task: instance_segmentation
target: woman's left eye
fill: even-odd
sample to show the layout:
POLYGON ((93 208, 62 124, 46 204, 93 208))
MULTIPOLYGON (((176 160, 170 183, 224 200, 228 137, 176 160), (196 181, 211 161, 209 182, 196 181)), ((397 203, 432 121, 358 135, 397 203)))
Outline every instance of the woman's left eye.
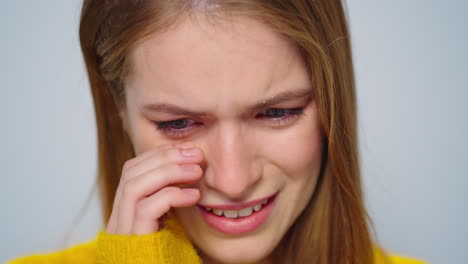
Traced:
MULTIPOLYGON (((256 115, 256 118, 265 119, 267 120, 264 122, 270 122, 277 126, 283 125, 288 123, 302 114, 303 114, 303 108, 281 109, 283 108, 270 108, 256 115)), ((157 129, 162 131, 166 134, 170 136, 179 137, 183 136, 189 133, 194 127, 202 125, 201 123, 190 119, 185 118, 175 120, 160 122, 155 122, 157 126, 157 129)))
POLYGON ((265 116, 275 122, 279 121, 284 122, 285 118, 289 120, 289 118, 300 115, 303 113, 303 108, 284 109, 278 108, 270 108, 256 116, 265 116))

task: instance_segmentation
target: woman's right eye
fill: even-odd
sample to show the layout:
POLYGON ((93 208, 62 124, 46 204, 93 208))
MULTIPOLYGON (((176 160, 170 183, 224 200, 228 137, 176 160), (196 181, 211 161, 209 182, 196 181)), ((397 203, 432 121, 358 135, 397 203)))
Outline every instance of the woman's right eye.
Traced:
POLYGON ((155 122, 157 126, 157 129, 160 130, 166 134, 170 136, 183 136, 189 133, 192 128, 188 127, 191 125, 200 125, 195 121, 190 119, 184 118, 185 119, 180 119, 168 121, 160 122, 155 122))

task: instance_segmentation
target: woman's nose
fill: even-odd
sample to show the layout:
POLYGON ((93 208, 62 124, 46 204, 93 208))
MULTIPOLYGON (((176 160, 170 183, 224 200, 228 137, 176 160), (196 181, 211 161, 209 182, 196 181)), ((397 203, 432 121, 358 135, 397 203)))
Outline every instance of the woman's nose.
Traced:
POLYGON ((257 166, 255 158, 256 154, 255 150, 255 146, 248 141, 248 135, 238 127, 230 126, 218 129, 215 134, 206 141, 206 165, 204 181, 208 187, 215 190, 223 195, 233 199, 239 198, 242 199, 255 185, 261 178, 262 169, 257 166))

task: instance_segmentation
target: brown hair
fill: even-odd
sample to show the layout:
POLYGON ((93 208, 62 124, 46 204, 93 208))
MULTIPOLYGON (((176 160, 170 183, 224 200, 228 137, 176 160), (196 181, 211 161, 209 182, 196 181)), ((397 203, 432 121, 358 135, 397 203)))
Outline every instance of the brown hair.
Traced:
POLYGON ((104 220, 109 218, 122 167, 125 161, 134 157, 132 145, 122 126, 118 111, 124 101, 123 79, 131 70, 128 60, 131 50, 149 34, 166 29, 175 22, 182 12, 188 13, 200 8, 200 3, 206 3, 204 12, 211 8, 228 13, 253 16, 265 21, 295 44, 302 54, 308 68, 315 92, 315 96, 324 135, 324 150, 321 174, 314 194, 307 206, 275 250, 278 258, 288 263, 350 263, 369 264, 374 263, 374 250, 379 248, 372 242, 371 223, 365 209, 361 185, 358 148, 355 86, 349 30, 341 0, 279 0, 275 1, 253 0, 160 0, 156 1, 134 0, 84 0, 80 25, 80 39, 93 95, 98 133, 98 175, 104 220))

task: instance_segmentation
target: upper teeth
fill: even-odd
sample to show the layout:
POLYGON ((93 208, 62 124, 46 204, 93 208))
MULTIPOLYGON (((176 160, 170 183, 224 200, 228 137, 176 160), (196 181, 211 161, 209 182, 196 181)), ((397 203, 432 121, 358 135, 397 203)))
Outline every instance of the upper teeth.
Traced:
POLYGON ((259 203, 252 207, 245 208, 241 210, 237 211, 238 210, 224 210, 208 208, 204 208, 208 211, 210 211, 216 215, 221 216, 227 217, 228 218, 232 218, 245 217, 249 216, 255 211, 259 211, 262 207, 264 205, 268 202, 268 199, 259 203))

